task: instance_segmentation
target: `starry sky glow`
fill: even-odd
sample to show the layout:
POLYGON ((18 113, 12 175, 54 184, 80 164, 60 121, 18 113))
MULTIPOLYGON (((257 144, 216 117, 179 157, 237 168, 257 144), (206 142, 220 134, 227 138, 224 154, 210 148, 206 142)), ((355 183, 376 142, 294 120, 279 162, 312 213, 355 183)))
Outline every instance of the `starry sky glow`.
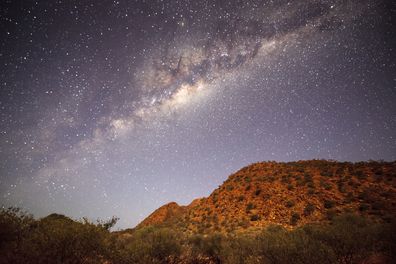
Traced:
POLYGON ((396 84, 394 16, 395 8, 389 1, 381 0, 230 1, 220 0, 85 1, 61 0, 54 1, 4 0, 0 9, 1 38, 0 55, 0 200, 2 206, 18 206, 40 217, 55 212, 78 218, 85 216, 104 219, 115 215, 121 218, 118 227, 123 228, 132 227, 158 207, 170 201, 186 204, 199 197, 206 196, 233 172, 250 163, 267 160, 286 161, 308 159, 330 159, 354 161, 373 159, 396 160, 396 84))

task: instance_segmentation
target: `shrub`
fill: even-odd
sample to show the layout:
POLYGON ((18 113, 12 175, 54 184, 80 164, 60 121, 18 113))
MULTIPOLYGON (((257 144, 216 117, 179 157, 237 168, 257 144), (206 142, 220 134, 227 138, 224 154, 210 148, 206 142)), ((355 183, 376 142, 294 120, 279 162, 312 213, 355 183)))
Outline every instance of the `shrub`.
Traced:
POLYGON ((250 223, 249 222, 247 219, 245 219, 241 220, 238 224, 238 226, 239 226, 245 229, 249 227, 250 223))
POLYGON ((249 211, 255 208, 254 204, 252 203, 248 203, 246 209, 246 211, 249 211))
POLYGON ((320 183, 323 188, 327 190, 331 190, 332 188, 332 186, 328 183, 322 180, 321 179, 320 183))
POLYGON ((322 176, 327 177, 332 177, 333 175, 333 173, 329 170, 327 169, 321 172, 321 174, 322 176))
POLYGON ((123 262, 132 263, 165 263, 170 256, 176 257, 181 253, 180 235, 174 230, 166 228, 151 227, 141 229, 134 233, 130 240, 124 243, 123 247, 117 247, 119 260, 115 261, 117 263, 123 262))
POLYGON ((334 207, 335 203, 334 201, 325 199, 324 202, 324 208, 329 209, 334 207))
POLYGON ((365 201, 369 201, 370 199, 370 195, 368 191, 366 190, 362 191, 364 192, 359 193, 358 198, 361 200, 365 201))
POLYGON ((371 206, 372 210, 378 211, 386 209, 385 208, 385 206, 383 202, 379 201, 375 201, 371 203, 371 206))
POLYGON ((332 224, 325 227, 317 227, 310 230, 311 236, 331 248, 334 253, 338 263, 363 263, 374 251, 378 245, 380 238, 379 234, 381 234, 382 227, 377 224, 371 222, 364 218, 355 215, 348 214, 333 218, 332 224))
POLYGON ((290 208, 294 206, 295 204, 295 202, 291 200, 288 200, 286 203, 286 207, 290 208))
POLYGON ((308 189, 308 194, 311 195, 315 194, 315 189, 311 188, 308 189))
POLYGON ((274 182, 275 181, 275 177, 273 176, 269 176, 267 178, 269 183, 270 182, 274 182))
POLYGON ((307 185, 307 187, 311 189, 315 189, 315 186, 313 182, 308 182, 307 185))
POLYGON ((3 263, 31 263, 32 259, 36 263, 96 263, 109 253, 105 243, 105 239, 109 234, 108 230, 114 225, 118 219, 114 218, 107 222, 92 223, 85 219, 82 221, 75 221, 65 216, 57 214, 53 214, 39 220, 34 220, 33 218, 20 213, 16 208, 9 211, 3 209, 0 214, 0 221, 2 242, 6 241, 7 245, 0 248, 3 263))
POLYGON ((345 193, 346 191, 346 190, 345 186, 343 182, 339 182, 337 183, 338 189, 341 193, 345 193))
POLYGON ((334 263, 335 261, 334 255, 330 248, 316 240, 302 229, 297 229, 293 231, 288 231, 284 228, 280 226, 268 226, 257 238, 257 253, 262 261, 259 263, 294 263, 298 264, 309 263, 334 263))
POLYGON ((212 259, 217 263, 221 263, 222 257, 226 248, 226 244, 224 236, 218 233, 216 233, 206 237, 200 235, 196 235, 190 238, 189 243, 191 246, 193 256, 197 256, 202 255, 206 256, 212 259))
POLYGON ((355 173, 356 176, 359 180, 363 180, 367 178, 367 176, 362 170, 359 170, 355 171, 355 173))
POLYGON ((281 179, 281 182, 285 184, 288 183, 290 183, 290 175, 283 175, 281 179))
POLYGON ((294 212, 293 212, 290 219, 290 224, 292 225, 296 225, 297 223, 300 219, 300 215, 298 213, 294 212))
POLYGON ((304 173, 304 180, 307 184, 308 183, 313 181, 312 177, 313 176, 308 173, 304 173))
POLYGON ((256 221, 260 220, 260 219, 259 215, 255 214, 256 215, 252 215, 250 219, 252 221, 256 221))
POLYGON ((333 220, 336 216, 337 215, 336 211, 331 209, 331 210, 326 211, 326 218, 329 220, 333 220))
POLYGON ((305 206, 304 211, 304 215, 307 216, 311 215, 314 211, 315 210, 315 206, 313 204, 309 203, 305 206))

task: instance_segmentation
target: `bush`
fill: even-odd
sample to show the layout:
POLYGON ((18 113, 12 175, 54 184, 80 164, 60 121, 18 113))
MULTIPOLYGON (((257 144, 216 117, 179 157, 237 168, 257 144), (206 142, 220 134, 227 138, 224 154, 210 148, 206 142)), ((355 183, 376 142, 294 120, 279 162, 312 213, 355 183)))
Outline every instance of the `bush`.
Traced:
POLYGON ((324 202, 324 207, 327 209, 329 209, 334 207, 335 203, 334 201, 325 199, 324 202))
POLYGON ((337 217, 335 217, 331 225, 326 226, 325 228, 321 227, 317 227, 310 231, 312 236, 319 241, 331 248, 334 253, 338 263, 361 263, 377 250, 376 246, 381 239, 379 235, 382 231, 383 227, 373 223, 366 219, 355 215, 347 214, 337 217))
POLYGON ((367 176, 363 171, 359 170, 355 171, 355 173, 356 177, 360 180, 363 180, 367 178, 367 176))
POLYGON ((313 182, 308 182, 306 186, 311 189, 315 189, 315 186, 313 182))
POLYGON ((259 215, 255 214, 256 215, 252 215, 250 219, 252 221, 256 221, 260 220, 260 219, 259 215))
POLYGON ((221 263, 222 257, 226 248, 225 239, 223 235, 218 233, 205 237, 200 235, 196 235, 190 238, 189 243, 191 247, 192 254, 196 259, 200 255, 206 256, 212 259, 217 263, 221 263))
POLYGON ((255 208, 254 204, 252 203, 248 203, 246 209, 246 211, 249 211, 255 208))
POLYGON ((10 210, 2 210, 0 215, 1 231, 2 241, 6 241, 6 245, 2 245, 0 251, 2 257, 3 263, 31 263, 32 259, 36 263, 96 263, 109 254, 106 244, 106 238, 109 233, 108 229, 110 229, 118 219, 114 218, 107 222, 100 222, 94 224, 85 219, 81 222, 75 221, 65 216, 57 214, 53 214, 39 220, 34 220, 33 218, 20 213, 15 209, 10 210))
POLYGON ((137 263, 141 264, 148 263, 166 263, 170 258, 174 259, 178 257, 181 251, 180 235, 172 229, 155 227, 151 226, 138 230, 130 237, 124 241, 113 244, 113 249, 112 260, 116 263, 137 263))
POLYGON ((315 194, 315 189, 311 188, 309 189, 308 190, 308 194, 311 195, 315 194))
POLYGON ((294 212, 293 212, 290 219, 290 224, 292 225, 296 225, 297 223, 300 219, 300 215, 298 213, 294 212))
POLYGON ((333 220, 336 216, 337 214, 335 210, 331 209, 326 211, 326 216, 327 220, 333 220))
POLYGON ((286 207, 290 208, 294 206, 295 204, 295 202, 291 200, 288 200, 286 203, 286 207))
MULTIPOLYGON (((207 235, 195 235, 189 236, 177 232, 177 228, 156 227, 152 226, 133 230, 111 233, 107 231, 117 222, 116 217, 106 222, 92 223, 86 220, 76 221, 62 215, 54 214, 36 221, 30 216, 17 209, 0 209, 0 263, 110 263, 131 264, 202 263, 294 263, 298 264, 309 263, 366 263, 371 256, 388 256, 389 260, 395 259, 396 233, 394 219, 390 215, 389 224, 373 222, 366 218, 350 214, 334 217, 330 223, 312 224, 288 230, 280 226, 269 226, 260 233, 233 234, 225 235, 214 233, 207 235)), ((295 212, 291 216, 290 223, 295 225, 300 218, 299 214, 295 212)), ((248 226, 250 222, 247 218, 240 224, 248 226)), ((259 219, 258 215, 253 215, 249 220, 254 221, 259 219)), ((310 211, 311 204, 307 204, 303 212, 310 211)), ((229 223, 230 231, 235 227, 235 223, 229 223)))
POLYGON ((311 215, 314 211, 315 210, 315 206, 313 204, 309 203, 305 206, 304 211, 304 215, 307 216, 311 215))
POLYGON ((297 229, 293 231, 288 231, 284 228, 280 226, 270 226, 262 232, 257 238, 257 254, 263 261, 259 263, 295 263, 299 264, 306 263, 334 263, 334 255, 330 248, 316 240, 301 229, 297 229))

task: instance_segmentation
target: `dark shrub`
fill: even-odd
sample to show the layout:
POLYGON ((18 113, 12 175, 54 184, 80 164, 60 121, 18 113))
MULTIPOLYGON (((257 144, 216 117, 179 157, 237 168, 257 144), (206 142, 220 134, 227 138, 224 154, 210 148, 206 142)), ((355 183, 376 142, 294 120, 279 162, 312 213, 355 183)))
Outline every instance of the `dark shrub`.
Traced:
POLYGON ((324 202, 324 207, 327 209, 329 209, 334 207, 335 203, 334 201, 325 199, 324 202))
POLYGON ((290 208, 294 206, 295 204, 295 202, 291 200, 288 200, 286 203, 286 207, 290 208))
POLYGON ((249 211, 255 208, 254 204, 252 203, 248 203, 246 209, 246 211, 249 211))
POLYGON ((288 231, 280 226, 268 226, 257 238, 257 254, 261 259, 261 263, 295 263, 299 264, 308 263, 334 263, 335 261, 334 255, 330 248, 316 240, 301 229, 298 229, 294 231, 288 231))
POLYGON ((307 216, 311 215, 314 211, 315 210, 315 206, 313 204, 309 203, 305 206, 304 211, 304 215, 307 216))
POLYGON ((290 219, 290 224, 292 225, 296 225, 297 223, 300 219, 300 215, 298 213, 294 212, 293 212, 290 219))
POLYGON ((259 215, 255 214, 256 215, 252 215, 250 219, 252 221, 256 221, 260 220, 260 219, 259 215))

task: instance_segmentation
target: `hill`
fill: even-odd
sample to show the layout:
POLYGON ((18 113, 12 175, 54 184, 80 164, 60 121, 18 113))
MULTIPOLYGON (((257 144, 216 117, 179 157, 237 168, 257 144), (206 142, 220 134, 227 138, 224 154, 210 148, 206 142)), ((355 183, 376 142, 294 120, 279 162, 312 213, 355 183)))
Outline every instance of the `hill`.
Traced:
POLYGON ((162 206, 156 210, 143 221, 138 225, 138 228, 143 227, 154 225, 159 225, 165 223, 169 223, 176 219, 185 212, 186 207, 184 206, 179 206, 176 202, 172 202, 162 206))
POLYGON ((114 217, 107 221, 90 222, 87 218, 76 220, 60 214, 53 214, 36 220, 32 216, 17 208, 0 208, 0 263, 132 263, 136 264, 181 263, 189 264, 194 263, 206 264, 221 263, 229 264, 252 263, 342 263, 346 264, 363 263, 394 263, 396 243, 395 198, 396 162, 364 162, 354 163, 314 160, 284 163, 268 162, 256 163, 246 167, 233 174, 208 197, 194 200, 189 206, 180 206, 173 202, 160 207, 135 228, 114 232, 109 231, 118 219, 114 217))
POLYGON ((357 213, 381 221, 388 222, 395 218, 396 206, 396 162, 360 162, 356 163, 319 160, 311 160, 285 163, 281 162, 265 162, 255 163, 245 167, 233 174, 208 197, 195 200, 188 206, 180 206, 175 203, 171 203, 158 209, 136 227, 139 229, 144 226, 165 226, 175 228, 183 232, 192 233, 211 233, 216 231, 226 233, 255 231, 271 224, 279 224, 287 228, 291 228, 309 223, 327 221, 339 214, 347 212, 357 213))

